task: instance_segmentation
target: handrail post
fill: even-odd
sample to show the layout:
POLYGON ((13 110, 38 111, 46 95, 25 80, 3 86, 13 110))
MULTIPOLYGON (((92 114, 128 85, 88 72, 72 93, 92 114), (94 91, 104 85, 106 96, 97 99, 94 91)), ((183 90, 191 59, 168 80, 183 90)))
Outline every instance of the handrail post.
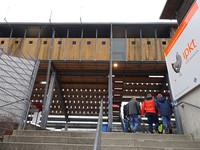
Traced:
POLYGON ((100 108, 98 121, 96 133, 94 144, 93 150, 101 150, 101 131, 102 127, 103 115, 103 100, 101 100, 100 108))

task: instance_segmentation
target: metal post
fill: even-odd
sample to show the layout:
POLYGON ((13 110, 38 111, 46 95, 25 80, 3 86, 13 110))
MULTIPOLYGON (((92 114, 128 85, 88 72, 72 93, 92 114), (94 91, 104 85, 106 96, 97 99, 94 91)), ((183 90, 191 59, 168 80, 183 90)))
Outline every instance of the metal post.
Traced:
POLYGON ((11 26, 11 30, 8 43, 7 52, 9 55, 11 53, 10 48, 10 43, 12 36, 13 32, 13 28, 11 26))
POLYGON ((41 29, 42 31, 41 27, 40 30, 38 34, 37 41, 35 49, 35 56, 34 54, 35 58, 39 59, 38 58, 39 46, 39 45, 41 34, 41 29))
POLYGON ((83 27, 81 30, 81 35, 80 48, 80 62, 82 59, 82 45, 83 33, 83 27))
POLYGON ((111 35, 110 40, 111 38, 110 47, 110 69, 109 76, 108 91, 109 89, 108 94, 109 92, 108 101, 108 123, 109 127, 108 129, 111 133, 112 129, 113 117, 113 112, 112 107, 113 101, 112 97, 113 99, 112 86, 112 23, 111 26, 111 33, 110 37, 111 35))
POLYGON ((50 83, 47 96, 46 102, 42 112, 42 116, 41 125, 40 125, 42 128, 46 128, 48 117, 50 109, 50 107, 53 95, 53 91, 55 82, 56 73, 54 72, 52 72, 50 83))
POLYGON ((34 85, 38 70, 40 62, 38 61, 36 61, 35 64, 34 69, 32 74, 32 78, 29 85, 29 91, 30 89, 28 100, 29 100, 29 104, 27 104, 26 111, 25 110, 26 114, 25 115, 24 114, 25 118, 24 120, 25 120, 23 125, 22 128, 25 129, 26 124, 28 117, 29 112, 31 104, 30 97, 31 99, 32 92, 34 85))
MULTIPOLYGON (((67 36, 66 43, 67 41, 67 46, 68 48, 69 43, 68 44, 69 32, 69 27, 67 30, 67 36)), ((64 56, 66 56, 65 59, 66 62, 67 58, 67 50, 68 49, 66 48, 64 56)))
POLYGON ((158 60, 158 54, 157 41, 157 29, 155 27, 155 42, 156 54, 156 60, 158 60))
POLYGON ((95 62, 97 59, 97 46, 98 42, 97 44, 98 40, 98 29, 96 27, 96 33, 95 46, 95 53, 94 58, 95 62))
MULTIPOLYGON (((127 61, 127 54, 126 56, 127 52, 126 49, 127 51, 127 42, 125 42, 125 59, 123 60, 127 61)), ((127 41, 127 27, 125 30, 125 38, 127 41)))
POLYGON ((143 59, 142 46, 142 29, 140 29, 140 55, 142 61, 143 59))
MULTIPOLYGON (((64 98, 62 94, 61 85, 58 77, 56 74, 55 80, 56 86, 57 84, 58 91, 58 95, 60 98, 61 103, 61 107, 65 116, 65 120, 67 124, 68 121, 68 117, 67 113, 66 106, 64 98)), ((55 70, 53 68, 52 66, 53 72, 55 72, 55 70)))
MULTIPOLYGON (((21 48, 21 53, 19 48, 18 50, 17 55, 19 57, 20 56, 21 58, 22 51, 24 46, 24 42, 27 34, 27 28, 25 28, 24 35, 23 39, 20 41, 21 46, 20 46, 21 48)), ((26 58, 26 57, 25 56, 25 58, 26 58)))
POLYGON ((49 84, 49 79, 51 67, 52 56, 53 50, 53 46, 55 34, 55 29, 53 28, 52 34, 52 38, 51 42, 50 51, 49 59, 47 72, 46 81, 45 91, 44 96, 43 105, 45 105, 47 97, 47 92, 49 84))

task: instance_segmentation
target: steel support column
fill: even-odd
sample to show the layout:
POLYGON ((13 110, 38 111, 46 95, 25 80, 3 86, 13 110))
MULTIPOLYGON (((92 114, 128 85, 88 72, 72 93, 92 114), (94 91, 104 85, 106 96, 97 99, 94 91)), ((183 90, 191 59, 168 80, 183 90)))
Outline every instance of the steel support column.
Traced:
POLYGON ((52 55, 53 51, 53 46, 55 34, 55 29, 53 28, 52 34, 52 38, 51 42, 50 51, 49 59, 47 73, 46 80, 45 91, 44 96, 43 105, 45 105, 47 97, 47 92, 49 84, 49 79, 51 68, 52 55))
MULTIPOLYGON (((62 90, 59 78, 58 79, 58 74, 56 74, 55 81, 56 84, 58 89, 58 96, 60 99, 61 103, 61 107, 64 114, 66 123, 68 122, 68 119, 67 110, 64 98, 62 92, 62 90)), ((53 67, 52 65, 52 68, 53 72, 56 72, 53 67)))
POLYGON ((23 129, 21 128, 25 129, 26 123, 27 121, 30 108, 31 102, 30 98, 31 98, 32 93, 36 77, 38 72, 40 61, 36 60, 35 62, 34 69, 33 71, 31 80, 29 86, 29 98, 28 96, 29 104, 28 102, 26 109, 28 109, 24 112, 27 113, 25 115, 25 119, 23 120, 25 120, 22 125, 21 127, 19 126, 21 129, 23 129))
POLYGON ((81 30, 81 35, 80 48, 80 62, 82 59, 82 43, 84 31, 83 33, 83 27, 81 30))
POLYGON ((157 29, 155 27, 155 42, 156 54, 156 60, 158 60, 158 54, 157 41, 157 29))
POLYGON ((47 97, 45 105, 43 108, 42 114, 41 125, 39 125, 43 128, 46 128, 48 117, 50 109, 50 107, 53 95, 53 91, 55 82, 56 74, 57 73, 53 72, 52 73, 49 86, 47 97))
POLYGON ((143 52, 142 47, 142 29, 140 29, 140 60, 143 60, 143 55, 142 50, 143 52))
POLYGON ((110 35, 111 33, 110 38, 111 39, 110 42, 111 40, 110 45, 110 65, 109 76, 108 81, 109 79, 108 86, 108 91, 109 89, 108 94, 109 92, 108 99, 108 124, 109 128, 107 129, 111 132, 112 131, 113 115, 113 110, 112 106, 113 102, 113 93, 112 86, 113 88, 112 81, 113 83, 112 78, 112 33, 113 35, 112 30, 112 23, 111 25, 111 31, 110 35))
POLYGON ((10 44, 13 32, 13 28, 11 26, 11 30, 8 43, 7 50, 6 50, 8 55, 10 55, 11 51, 10 48, 10 44))

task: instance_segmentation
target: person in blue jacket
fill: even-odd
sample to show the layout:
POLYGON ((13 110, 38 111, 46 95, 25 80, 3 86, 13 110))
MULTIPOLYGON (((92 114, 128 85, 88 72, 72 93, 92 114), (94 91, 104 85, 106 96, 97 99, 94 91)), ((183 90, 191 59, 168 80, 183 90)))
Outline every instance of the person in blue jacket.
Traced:
POLYGON ((159 110, 161 117, 162 117, 162 121, 164 129, 164 133, 170 133, 171 131, 171 122, 170 118, 172 114, 172 106, 170 102, 164 97, 163 96, 162 94, 158 94, 156 97, 156 106, 159 110))

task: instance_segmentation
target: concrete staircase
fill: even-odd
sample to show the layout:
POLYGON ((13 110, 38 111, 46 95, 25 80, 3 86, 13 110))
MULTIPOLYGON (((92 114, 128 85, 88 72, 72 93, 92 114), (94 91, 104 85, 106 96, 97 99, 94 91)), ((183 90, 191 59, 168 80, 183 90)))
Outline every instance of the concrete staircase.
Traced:
MULTIPOLYGON (((95 136, 95 132, 75 131, 68 131, 64 132, 43 130, 15 130, 12 135, 4 137, 4 141, 0 145, 0 150, 92 150, 95 136)), ((200 142, 194 141, 191 136, 186 135, 158 134, 136 133, 110 132, 112 133, 104 132, 102 135, 102 145, 101 150, 200 150, 200 142)))

